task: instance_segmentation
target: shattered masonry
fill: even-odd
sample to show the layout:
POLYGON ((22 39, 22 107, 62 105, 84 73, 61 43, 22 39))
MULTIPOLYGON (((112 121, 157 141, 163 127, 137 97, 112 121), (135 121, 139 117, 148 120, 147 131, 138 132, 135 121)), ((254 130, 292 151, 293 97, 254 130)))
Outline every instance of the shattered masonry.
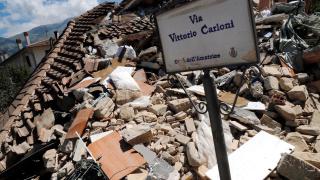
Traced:
MULTIPOLYGON (((146 1, 126 0, 119 5, 112 3, 103 3, 80 16, 71 20, 49 54, 44 58, 15 99, 1 117, 0 148, 0 179, 22 179, 30 177, 50 179, 76 179, 80 174, 85 179, 145 179, 149 177, 156 179, 204 179, 214 176, 216 161, 208 115, 197 113, 176 79, 165 73, 159 39, 154 21, 153 14, 164 8, 182 5, 183 1, 178 2, 150 0, 146 1)), ((310 13, 313 1, 297 2, 262 0, 253 0, 259 50, 261 59, 258 67, 251 67, 246 71, 243 79, 241 70, 233 68, 220 68, 211 70, 218 88, 218 98, 220 102, 231 106, 238 91, 240 96, 232 114, 222 113, 226 146, 230 155, 243 161, 250 160, 250 157, 242 155, 241 148, 246 148, 261 161, 252 163, 261 169, 254 171, 245 167, 239 168, 244 173, 250 173, 250 177, 262 177, 266 179, 320 179, 320 52, 319 39, 320 16, 310 13), (268 148, 260 150, 264 154, 254 153, 263 146, 254 140, 259 139, 269 144, 268 148)), ((205 101, 201 71, 183 72, 177 75, 195 104, 205 101)), ((231 174, 237 171, 231 169, 231 174)))

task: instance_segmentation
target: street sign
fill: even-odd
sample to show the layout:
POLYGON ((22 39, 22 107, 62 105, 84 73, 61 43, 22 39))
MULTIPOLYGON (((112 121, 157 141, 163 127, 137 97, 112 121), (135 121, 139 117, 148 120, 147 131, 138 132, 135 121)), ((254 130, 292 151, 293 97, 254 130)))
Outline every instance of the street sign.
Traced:
POLYGON ((252 16, 251 0, 197 0, 182 6, 158 14, 156 18, 163 51, 166 70, 169 73, 179 72, 225 66, 245 64, 252 64, 257 63, 258 59, 257 44, 256 39, 255 28, 252 16))

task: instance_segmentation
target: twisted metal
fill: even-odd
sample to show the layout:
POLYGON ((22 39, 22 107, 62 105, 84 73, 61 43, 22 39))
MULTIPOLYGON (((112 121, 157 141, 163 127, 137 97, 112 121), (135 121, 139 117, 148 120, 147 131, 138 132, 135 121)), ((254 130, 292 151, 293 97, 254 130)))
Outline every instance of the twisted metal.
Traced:
POLYGON ((245 80, 250 82, 248 83, 251 83, 257 81, 261 76, 261 70, 259 66, 257 65, 255 65, 251 66, 243 66, 243 71, 241 77, 240 85, 237 90, 235 98, 231 107, 227 104, 223 102, 220 102, 220 113, 228 116, 233 113, 239 96, 240 90, 240 89, 243 85, 245 81, 245 80), (245 78, 247 70, 250 72, 248 72, 248 76, 249 77, 245 78))
POLYGON ((94 173, 97 177, 96 178, 105 180, 108 179, 106 175, 104 173, 101 168, 97 163, 92 160, 84 159, 83 159, 76 163, 75 171, 74 169, 73 173, 66 179, 70 180, 87 179, 91 179, 90 174, 94 173))

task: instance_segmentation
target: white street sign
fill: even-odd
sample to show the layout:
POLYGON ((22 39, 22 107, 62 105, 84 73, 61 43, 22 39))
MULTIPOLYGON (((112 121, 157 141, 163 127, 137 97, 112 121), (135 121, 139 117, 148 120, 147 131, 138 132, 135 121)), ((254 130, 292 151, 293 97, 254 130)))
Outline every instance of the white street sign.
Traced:
POLYGON ((157 15, 157 23, 161 41, 165 63, 166 71, 170 73, 224 66, 246 64, 252 64, 257 62, 258 58, 256 38, 252 17, 252 12, 250 0, 198 0, 180 7, 172 9, 157 15))

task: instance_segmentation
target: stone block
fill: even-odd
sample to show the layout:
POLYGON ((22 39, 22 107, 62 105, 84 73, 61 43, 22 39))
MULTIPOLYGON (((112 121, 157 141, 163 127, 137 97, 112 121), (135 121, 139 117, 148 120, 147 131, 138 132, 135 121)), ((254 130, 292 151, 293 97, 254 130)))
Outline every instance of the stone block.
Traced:
POLYGON ((126 142, 127 142, 132 145, 136 145, 137 144, 149 142, 152 140, 153 136, 150 125, 144 124, 138 124, 140 125, 133 126, 133 127, 128 129, 128 128, 122 131, 121 134, 126 142))
POLYGON ((290 100, 296 101, 297 100, 304 102, 308 99, 309 95, 307 89, 305 85, 300 85, 302 86, 296 86, 291 89, 287 94, 290 100))
POLYGON ((289 154, 284 154, 279 163, 277 168, 277 172, 283 176, 291 180, 314 179, 320 179, 320 170, 314 166, 294 156, 289 154))

